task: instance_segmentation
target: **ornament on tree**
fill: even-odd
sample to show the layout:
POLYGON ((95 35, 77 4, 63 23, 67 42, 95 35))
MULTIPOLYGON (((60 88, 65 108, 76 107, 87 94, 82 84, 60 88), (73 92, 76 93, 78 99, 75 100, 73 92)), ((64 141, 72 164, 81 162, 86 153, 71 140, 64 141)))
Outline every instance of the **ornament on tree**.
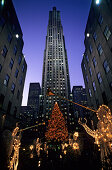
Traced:
POLYGON ((52 113, 49 120, 48 121, 48 125, 47 132, 45 134, 47 140, 54 141, 66 141, 68 137, 68 132, 65 122, 63 115, 60 110, 57 102, 56 102, 53 109, 52 113))

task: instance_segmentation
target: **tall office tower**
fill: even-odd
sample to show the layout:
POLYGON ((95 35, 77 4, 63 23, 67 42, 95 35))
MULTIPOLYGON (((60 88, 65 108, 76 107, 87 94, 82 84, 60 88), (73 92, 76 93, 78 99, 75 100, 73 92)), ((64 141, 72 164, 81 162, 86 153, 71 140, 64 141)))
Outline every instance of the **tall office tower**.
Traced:
POLYGON ((4 126, 4 122, 5 122, 5 126, 10 126, 10 127, 14 125, 16 121, 15 122, 15 117, 18 115, 20 106, 21 106, 22 96, 25 78, 26 74, 27 66, 24 56, 22 52, 23 46, 23 36, 15 10, 11 0, 7 0, 9 1, 0 1, 0 115, 1 121, 0 125, 4 126))
POLYGON ((37 118, 39 110, 39 96, 41 93, 40 83, 30 83, 29 92, 27 106, 29 106, 33 109, 35 114, 34 117, 37 118))
MULTIPOLYGON (((81 86, 73 86, 72 90, 73 100, 74 102, 80 104, 84 106, 87 106, 87 95, 85 90, 86 89, 81 86)), ((77 118, 81 117, 85 117, 87 112, 89 112, 87 110, 79 106, 75 105, 74 106, 74 116, 77 118)))
POLYGON ((110 0, 104 0, 98 1, 92 0, 92 2, 86 27, 85 34, 85 42, 84 40, 85 46, 85 50, 82 62, 82 70, 87 94, 88 102, 89 106, 90 106, 96 109, 102 104, 105 104, 109 106, 112 111, 112 1, 110 0))
POLYGON ((63 28, 61 22, 60 13, 61 12, 56 10, 56 7, 53 7, 53 11, 50 11, 49 14, 49 20, 48 24, 46 40, 46 44, 44 54, 43 72, 42 79, 42 94, 41 98, 43 99, 41 103, 43 106, 42 116, 44 119, 48 119, 49 115, 51 112, 54 106, 54 102, 58 102, 60 109, 69 125, 70 124, 71 124, 72 119, 69 107, 69 103, 63 100, 60 100, 59 97, 55 96, 51 96, 47 97, 46 94, 46 93, 49 87, 55 94, 56 94, 65 98, 70 99, 70 91, 71 93, 70 86, 69 74, 68 65, 67 54, 65 46, 65 42, 63 32, 63 28))

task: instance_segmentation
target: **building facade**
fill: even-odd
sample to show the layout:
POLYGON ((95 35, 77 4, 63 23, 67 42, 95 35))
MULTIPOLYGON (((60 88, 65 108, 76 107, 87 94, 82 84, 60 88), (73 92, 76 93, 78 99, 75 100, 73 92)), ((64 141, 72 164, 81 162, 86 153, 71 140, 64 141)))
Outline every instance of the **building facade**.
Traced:
POLYGON ((112 1, 110 0, 104 0, 98 1, 92 0, 92 2, 86 27, 85 34, 85 42, 84 40, 85 47, 85 51, 83 57, 82 63, 81 65, 87 94, 88 102, 89 106, 95 108, 93 109, 98 109, 99 106, 103 104, 108 105, 112 111, 112 1))
MULTIPOLYGON (((86 89, 81 86, 73 86, 72 90, 73 100, 74 102, 80 104, 84 106, 87 106, 87 95, 85 90, 86 89)), ((79 106, 75 105, 74 106, 74 116, 77 118, 81 117, 85 117, 87 112, 87 110, 79 106)))
POLYGON ((27 106, 29 106, 33 109, 35 113, 34 112, 34 117, 37 118, 39 111, 39 95, 41 94, 41 90, 40 83, 30 83, 29 92, 28 97, 27 106))
POLYGON ((49 12, 49 19, 47 31, 46 42, 44 54, 43 70, 42 81, 42 89, 41 102, 40 104, 43 109, 41 113, 42 117, 42 119, 47 120, 48 120, 49 116, 51 113, 54 106, 55 102, 58 102, 60 109, 69 125, 70 124, 72 124, 72 114, 70 110, 69 104, 68 102, 64 100, 59 100, 61 99, 57 96, 48 96, 46 95, 47 91, 49 88, 57 95, 70 99, 70 92, 71 94, 70 86, 69 71, 68 67, 67 52, 65 46, 65 42, 63 32, 63 28, 61 22, 60 13, 61 12, 56 10, 56 7, 53 7, 53 10, 49 12))
POLYGON ((21 105, 24 83, 26 74, 27 66, 24 56, 22 52, 23 46, 23 36, 15 10, 11 0, 7 0, 9 1, 0 1, 0 115, 2 123, 3 123, 4 119, 5 119, 6 126, 10 126, 14 123, 14 119, 13 118, 17 117, 21 105))

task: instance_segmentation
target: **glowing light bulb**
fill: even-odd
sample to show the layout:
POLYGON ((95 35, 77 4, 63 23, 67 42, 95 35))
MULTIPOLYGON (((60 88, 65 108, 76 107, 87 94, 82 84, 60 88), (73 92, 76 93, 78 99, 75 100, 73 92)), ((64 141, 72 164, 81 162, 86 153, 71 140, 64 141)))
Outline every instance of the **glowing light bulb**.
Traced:
POLYGON ((96 0, 96 4, 99 5, 100 1, 101 0, 96 0))

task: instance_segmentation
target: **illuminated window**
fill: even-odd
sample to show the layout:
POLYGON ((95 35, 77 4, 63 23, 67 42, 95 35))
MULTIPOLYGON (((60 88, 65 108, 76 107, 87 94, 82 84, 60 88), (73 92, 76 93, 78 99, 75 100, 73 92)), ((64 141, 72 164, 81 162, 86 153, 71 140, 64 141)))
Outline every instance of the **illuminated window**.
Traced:
POLYGON ((15 85, 16 84, 12 83, 11 90, 11 91, 14 95, 15 88, 15 85))
POLYGON ((95 81, 93 81, 93 88, 95 92, 96 90, 96 88, 95 81))
POLYGON ((92 52, 92 46, 90 44, 89 49, 91 55, 92 52))
POLYGON ((92 70, 90 66, 89 71, 91 77, 92 75, 92 70))
POLYGON ((102 50, 101 44, 99 44, 97 49, 100 56, 103 52, 103 48, 102 50))
POLYGON ((10 78, 8 74, 7 74, 4 80, 4 85, 7 86, 8 86, 9 80, 10 78))
POLYGON ((104 32, 104 34, 107 41, 111 35, 111 33, 108 27, 109 26, 106 26, 104 32))
POLYGON ((97 64, 97 62, 95 56, 93 59, 93 64, 95 68, 97 64))
POLYGON ((93 38, 95 42, 97 39, 97 35, 95 31, 93 34, 93 38))
POLYGON ((108 64, 106 59, 103 64, 104 69, 106 73, 108 73, 110 69, 108 64))
POLYGON ((100 85, 102 82, 102 80, 100 72, 97 74, 98 81, 100 85))
POLYGON ((92 93, 90 88, 89 91, 89 96, 92 97, 92 93))

